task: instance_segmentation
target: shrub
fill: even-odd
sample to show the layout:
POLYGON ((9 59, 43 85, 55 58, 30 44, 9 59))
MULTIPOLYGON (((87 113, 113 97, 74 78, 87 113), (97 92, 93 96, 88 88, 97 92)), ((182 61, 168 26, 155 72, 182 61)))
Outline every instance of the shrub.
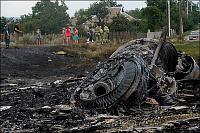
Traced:
POLYGON ((29 33, 27 34, 22 34, 24 35, 20 36, 19 41, 20 44, 35 44, 36 40, 36 37, 33 35, 29 33))

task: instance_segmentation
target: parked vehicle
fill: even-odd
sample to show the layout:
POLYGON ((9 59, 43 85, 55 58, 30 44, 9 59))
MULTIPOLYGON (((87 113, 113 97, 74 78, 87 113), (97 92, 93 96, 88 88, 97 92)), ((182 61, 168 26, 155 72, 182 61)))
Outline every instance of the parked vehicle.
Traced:
POLYGON ((199 40, 200 36, 200 31, 198 30, 196 31, 192 31, 189 36, 189 40, 199 40))

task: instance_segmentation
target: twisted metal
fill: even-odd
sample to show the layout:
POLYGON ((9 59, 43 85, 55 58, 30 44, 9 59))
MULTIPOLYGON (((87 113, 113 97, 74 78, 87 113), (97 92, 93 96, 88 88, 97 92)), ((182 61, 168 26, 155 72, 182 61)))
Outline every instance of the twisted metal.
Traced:
MULTIPOLYGON (((71 97, 71 101, 76 101, 76 105, 84 107, 90 109, 95 109, 110 108, 115 105, 121 103, 126 104, 130 104, 130 102, 136 104, 140 101, 143 96, 153 88, 158 87, 154 84, 157 82, 156 78, 151 69, 149 69, 150 64, 153 57, 158 44, 158 40, 152 39, 138 39, 129 42, 121 47, 113 53, 107 61, 98 64, 95 69, 90 76, 90 77, 80 84, 71 97)), ((164 73, 168 73, 169 72, 174 71, 177 64, 177 54, 176 50, 171 43, 165 43, 161 48, 159 55, 155 63, 156 67, 164 73), (173 56, 173 58, 170 57, 173 56)))

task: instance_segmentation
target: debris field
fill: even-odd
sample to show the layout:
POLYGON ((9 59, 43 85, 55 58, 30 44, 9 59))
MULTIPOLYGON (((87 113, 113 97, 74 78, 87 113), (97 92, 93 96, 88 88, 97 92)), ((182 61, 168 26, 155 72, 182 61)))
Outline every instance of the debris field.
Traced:
MULTIPOLYGON (((169 72, 174 71, 178 64, 174 63, 162 64, 162 57, 167 58, 164 54, 160 56, 154 66, 159 66, 159 69, 154 67, 147 69, 155 52, 140 44, 147 44, 147 42, 153 43, 157 45, 160 41, 152 40, 139 39, 130 42, 125 45, 130 47, 122 47, 117 51, 105 62, 111 66, 107 67, 104 63, 100 63, 94 68, 76 68, 71 65, 79 59, 75 56, 69 56, 70 53, 58 51, 64 51, 63 46, 48 46, 42 47, 28 46, 24 46, 19 49, 9 48, 11 49, 1 49, 1 83, 0 87, 1 91, 0 120, 0 132, 7 132, 62 132, 110 132, 114 133, 144 132, 200 132, 200 105, 199 98, 200 88, 199 79, 190 78, 187 74, 178 79, 181 74, 179 70, 179 75, 174 75, 169 72), (114 92, 122 82, 128 84, 123 76, 124 72, 133 72, 137 73, 140 69, 130 69, 126 71, 125 69, 131 66, 136 67, 129 62, 139 61, 138 65, 142 66, 143 73, 132 75, 136 79, 139 74, 139 78, 138 84, 134 83, 137 80, 132 80, 134 87, 134 91, 127 90, 118 94, 114 92), (143 53, 139 56, 135 56, 133 61, 129 55, 125 60, 125 54, 132 54, 136 55, 138 53, 143 53), (105 75, 113 76, 115 79, 104 78, 105 75), (145 62, 140 62, 140 58, 145 59, 145 62), (115 98, 107 94, 111 94, 115 94, 115 98), (140 51, 142 46, 145 50, 140 51), (117 53, 124 54, 122 57, 117 53), (166 89, 165 84, 169 83, 166 89), (174 81, 173 76, 177 76, 174 81), (108 60, 113 58, 117 60, 108 60), (135 53, 133 49, 137 49, 135 53), (104 76, 100 75, 104 72, 104 76), (150 77, 149 73, 153 73, 150 77), (152 75, 157 78, 152 78, 152 75), (145 63, 147 60, 149 64, 145 63), (84 89, 89 87, 91 89, 84 89), (101 97, 103 99, 98 101, 101 97), (116 97, 121 94, 122 96, 116 97), (110 69, 112 65, 113 69, 110 69)), ((177 53, 177 59, 182 57, 187 58, 187 56, 177 53)), ((172 49, 171 44, 166 45, 172 49)), ((180 67, 181 72, 186 71, 180 67)), ((132 84, 131 85, 126 88, 131 88, 132 84)), ((153 47, 154 50, 157 48, 153 47)))

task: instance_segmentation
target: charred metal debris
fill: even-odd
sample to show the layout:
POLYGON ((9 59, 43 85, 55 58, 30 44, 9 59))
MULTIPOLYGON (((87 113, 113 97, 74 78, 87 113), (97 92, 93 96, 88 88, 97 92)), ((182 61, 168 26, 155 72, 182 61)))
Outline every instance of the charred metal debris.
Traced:
POLYGON ((66 133, 79 132, 83 133, 98 132, 126 133, 173 132, 200 132, 200 101, 199 103, 200 86, 198 77, 199 75, 199 68, 191 56, 183 54, 177 51, 171 43, 165 42, 166 33, 164 31, 160 40, 150 39, 140 39, 134 40, 120 47, 117 51, 113 53, 107 61, 98 64, 95 69, 88 78, 82 74, 76 77, 71 77, 66 80, 57 80, 54 82, 46 82, 55 79, 26 79, 5 77, 1 77, 1 83, 0 87, 1 91, 0 96, 1 103, 0 110, 0 132, 36 132, 47 133, 51 132, 66 133))
POLYGON ((92 72, 90 76, 79 85, 71 96, 70 100, 72 105, 91 110, 112 110, 118 108, 122 106, 125 108, 139 106, 143 103, 150 103, 157 106, 154 107, 159 109, 159 105, 177 105, 178 102, 180 102, 181 98, 179 100, 177 97, 178 90, 183 83, 181 82, 189 81, 194 82, 198 84, 199 72, 199 67, 192 57, 189 55, 185 55, 180 52, 177 52, 174 46, 170 43, 165 41, 166 36, 167 32, 167 28, 165 27, 159 40, 153 39, 149 39, 145 38, 133 40, 122 46, 117 49, 110 57, 107 61, 103 62, 97 64, 96 69, 92 72))

